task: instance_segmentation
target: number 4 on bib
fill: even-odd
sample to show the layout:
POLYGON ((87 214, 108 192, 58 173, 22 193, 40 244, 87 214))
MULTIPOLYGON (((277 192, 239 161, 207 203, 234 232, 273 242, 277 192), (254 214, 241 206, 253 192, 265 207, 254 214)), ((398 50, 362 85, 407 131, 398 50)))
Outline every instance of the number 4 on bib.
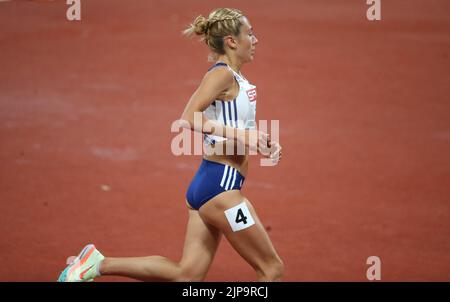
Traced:
POLYGON ((242 209, 238 209, 236 218, 235 222, 237 223, 244 222, 242 223, 247 224, 247 217, 243 214, 242 209))
POLYGON ((234 232, 245 229, 255 224, 254 220, 245 202, 243 202, 225 211, 225 214, 228 221, 231 227, 234 232))

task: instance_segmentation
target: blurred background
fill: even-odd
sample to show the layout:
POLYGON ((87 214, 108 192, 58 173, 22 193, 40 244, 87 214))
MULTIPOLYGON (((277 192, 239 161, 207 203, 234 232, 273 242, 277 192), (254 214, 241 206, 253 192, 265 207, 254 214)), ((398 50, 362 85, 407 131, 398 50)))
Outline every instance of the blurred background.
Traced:
MULTIPOLYGON (((85 244, 94 243, 105 256, 134 256, 163 255, 177 261, 181 257, 187 216, 184 198, 188 186, 201 160, 200 156, 173 156, 170 149, 172 122, 180 117, 185 105, 210 65, 207 47, 196 39, 183 38, 181 32, 196 16, 220 7, 238 8, 247 15, 259 40, 254 61, 243 67, 242 72, 258 89, 258 119, 280 121, 280 142, 283 147, 283 161, 277 167, 259 167, 259 158, 253 158, 243 191, 254 205, 286 267, 285 281, 366 281, 367 258, 375 255, 381 259, 381 281, 450 281, 450 2, 446 0, 381 0, 381 21, 368 21, 366 14, 369 7, 364 0, 248 0, 244 1, 158 0, 81 0, 81 21, 68 21, 66 1, 51 1, 0 1, 0 281, 55 281, 64 268, 67 256, 77 254, 85 244)), ((257 276, 224 239, 206 281, 253 281, 257 276)), ((104 277, 98 281, 132 281, 121 277, 104 277)))

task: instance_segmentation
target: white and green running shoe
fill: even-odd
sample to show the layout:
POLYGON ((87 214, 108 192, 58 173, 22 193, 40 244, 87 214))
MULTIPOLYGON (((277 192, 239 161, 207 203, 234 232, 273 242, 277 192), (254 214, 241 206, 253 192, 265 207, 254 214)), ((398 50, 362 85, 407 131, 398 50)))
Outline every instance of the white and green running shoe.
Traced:
POLYGON ((99 266, 101 262, 105 257, 97 250, 93 244, 88 244, 90 245, 85 246, 81 252, 64 270, 60 275, 57 281, 60 282, 80 282, 93 281, 93 279, 99 275, 99 266))

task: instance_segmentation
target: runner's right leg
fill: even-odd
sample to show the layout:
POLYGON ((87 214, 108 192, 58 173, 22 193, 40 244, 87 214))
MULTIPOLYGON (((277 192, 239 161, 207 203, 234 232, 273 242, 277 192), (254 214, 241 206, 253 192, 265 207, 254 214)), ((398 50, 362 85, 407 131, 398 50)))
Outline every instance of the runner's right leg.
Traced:
POLYGON ((189 209, 189 217, 182 259, 179 263, 173 261, 161 256, 134 257, 126 258, 114 258, 106 257, 101 264, 100 271, 101 275, 116 275, 123 276, 145 281, 200 281, 204 279, 213 259, 221 237, 221 233, 215 228, 205 223, 196 210, 189 209))

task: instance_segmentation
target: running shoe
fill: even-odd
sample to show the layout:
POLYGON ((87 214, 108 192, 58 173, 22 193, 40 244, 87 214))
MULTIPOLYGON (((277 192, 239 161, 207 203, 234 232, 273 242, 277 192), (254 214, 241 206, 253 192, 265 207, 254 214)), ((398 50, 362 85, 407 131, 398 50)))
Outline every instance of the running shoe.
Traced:
POLYGON ((72 260, 60 275, 57 281, 60 282, 82 282, 93 281, 98 275, 98 268, 101 262, 105 257, 97 250, 93 244, 88 244, 90 245, 85 246, 79 255, 72 260))

